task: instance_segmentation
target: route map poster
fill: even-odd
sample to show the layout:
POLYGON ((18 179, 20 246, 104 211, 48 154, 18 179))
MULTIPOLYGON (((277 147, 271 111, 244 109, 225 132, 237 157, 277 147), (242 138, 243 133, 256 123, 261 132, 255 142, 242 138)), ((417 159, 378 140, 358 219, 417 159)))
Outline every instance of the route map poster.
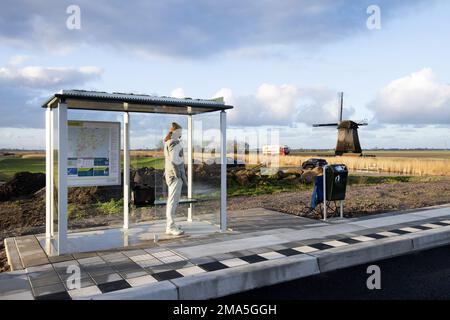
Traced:
POLYGON ((68 164, 67 168, 68 176, 68 186, 72 187, 117 185, 121 185, 120 166, 120 122, 75 121, 68 121, 68 164))

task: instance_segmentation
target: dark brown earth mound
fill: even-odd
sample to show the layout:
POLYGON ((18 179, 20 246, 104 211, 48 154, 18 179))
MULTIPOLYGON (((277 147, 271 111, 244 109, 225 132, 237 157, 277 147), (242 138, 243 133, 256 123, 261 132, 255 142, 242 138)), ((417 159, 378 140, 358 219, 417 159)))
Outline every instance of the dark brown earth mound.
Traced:
POLYGON ((45 180, 46 182, 45 174, 41 173, 19 172, 14 175, 12 179, 8 181, 4 184, 0 186, 0 201, 6 201, 32 195, 32 194, 36 192, 45 186, 45 180))

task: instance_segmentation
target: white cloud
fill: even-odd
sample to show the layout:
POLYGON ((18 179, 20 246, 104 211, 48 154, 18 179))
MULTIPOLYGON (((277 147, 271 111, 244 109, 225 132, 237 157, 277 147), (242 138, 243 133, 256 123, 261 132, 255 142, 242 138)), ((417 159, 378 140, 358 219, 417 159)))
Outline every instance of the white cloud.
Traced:
POLYGON ((425 68, 421 70, 393 81, 379 91, 375 99, 369 104, 369 108, 375 112, 375 116, 377 120, 383 123, 412 124, 450 124, 450 84, 441 83, 431 68, 425 68))
MULTIPOLYGON (((317 88, 304 88, 286 84, 282 85, 276 85, 264 83, 259 86, 254 94, 243 96, 239 96, 235 97, 231 89, 227 88, 223 88, 216 92, 213 97, 218 97, 223 96, 226 103, 236 106, 233 110, 229 111, 229 124, 239 126, 258 126, 262 125, 291 126, 297 123, 304 123, 309 125, 319 122, 337 122, 338 116, 338 99, 335 91, 328 88, 321 87, 317 88)), ((355 111, 351 108, 345 108, 344 113, 347 118, 355 111)))
POLYGON ((62 86, 86 81, 99 78, 102 73, 102 69, 90 66, 77 68, 69 67, 52 67, 30 66, 19 68, 8 66, 0 68, 0 86, 38 88, 44 88, 48 89, 49 87, 62 86))
POLYGON ((8 64, 11 66, 17 66, 22 64, 27 61, 31 59, 31 57, 27 55, 14 55, 9 59, 8 64))
POLYGON ((30 57, 21 55, 17 55, 9 58, 9 63, 5 66, 0 68, 0 113, 3 115, 0 118, 0 126, 17 127, 30 127, 34 128, 43 126, 43 116, 42 111, 39 105, 54 92, 61 89, 70 89, 74 87, 83 89, 87 82, 100 78, 102 73, 102 69, 93 66, 75 67, 54 67, 32 66, 20 66, 30 57))
POLYGON ((177 88, 173 90, 172 90, 170 94, 170 97, 177 98, 185 98, 186 96, 183 88, 177 88))
POLYGON ((45 129, 26 128, 6 127, 0 127, 0 136, 2 137, 0 145, 0 148, 8 148, 15 149, 13 148, 36 149, 43 149, 45 146, 45 129))

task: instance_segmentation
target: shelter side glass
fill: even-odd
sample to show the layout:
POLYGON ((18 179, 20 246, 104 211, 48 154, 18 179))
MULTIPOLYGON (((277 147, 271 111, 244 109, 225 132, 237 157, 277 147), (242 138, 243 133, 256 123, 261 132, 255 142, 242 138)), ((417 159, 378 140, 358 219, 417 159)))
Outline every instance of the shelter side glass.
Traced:
POLYGON ((220 122, 219 113, 206 113, 193 116, 193 156, 194 160, 193 169, 193 198, 198 199, 194 205, 193 216, 193 220, 203 221, 214 225, 219 226, 220 222, 220 170, 221 166, 220 161, 221 156, 220 151, 220 122))
POLYGON ((130 113, 130 185, 131 189, 130 204, 130 224, 150 221, 156 223, 159 218, 154 204, 157 194, 162 186, 160 182, 163 176, 164 162, 162 146, 161 129, 157 126, 160 120, 157 115, 152 114, 134 113, 130 113))

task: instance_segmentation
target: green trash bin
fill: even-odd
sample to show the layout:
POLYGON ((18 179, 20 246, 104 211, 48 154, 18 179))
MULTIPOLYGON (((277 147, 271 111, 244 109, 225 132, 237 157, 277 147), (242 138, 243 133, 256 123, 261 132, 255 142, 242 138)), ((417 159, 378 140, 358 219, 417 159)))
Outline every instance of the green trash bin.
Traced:
POLYGON ((345 200, 346 189, 348 177, 348 170, 345 164, 332 164, 327 166, 325 172, 326 182, 326 201, 336 201, 345 200))

